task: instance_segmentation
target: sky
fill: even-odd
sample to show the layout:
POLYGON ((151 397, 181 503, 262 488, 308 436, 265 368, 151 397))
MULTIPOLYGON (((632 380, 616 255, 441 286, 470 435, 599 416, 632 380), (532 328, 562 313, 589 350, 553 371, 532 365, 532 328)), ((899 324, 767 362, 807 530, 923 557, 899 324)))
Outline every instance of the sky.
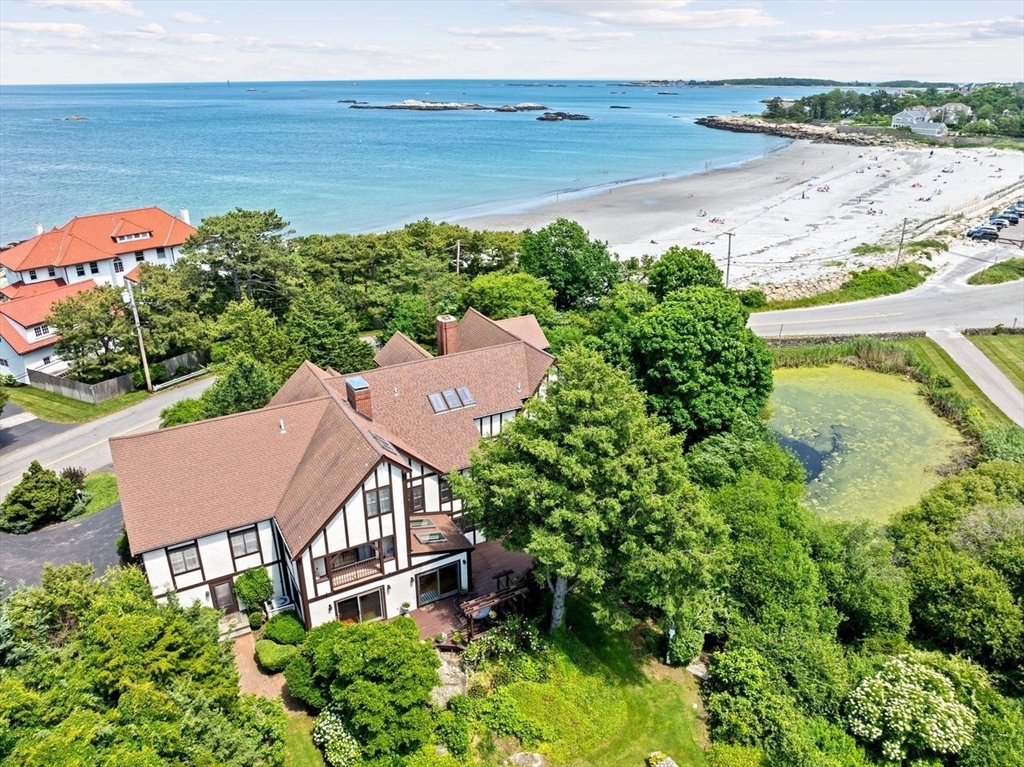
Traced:
POLYGON ((1024 81, 1024 2, 1018 0, 621 0, 245 0, 0 0, 0 84, 407 79, 711 79, 778 76, 870 81, 901 79, 962 82, 1024 81))

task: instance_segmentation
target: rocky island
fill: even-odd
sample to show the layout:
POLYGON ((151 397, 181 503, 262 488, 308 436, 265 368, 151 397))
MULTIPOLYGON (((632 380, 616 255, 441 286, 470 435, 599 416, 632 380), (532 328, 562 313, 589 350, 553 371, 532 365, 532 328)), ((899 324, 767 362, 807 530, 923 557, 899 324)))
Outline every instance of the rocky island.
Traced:
POLYGON ((589 116, 581 114, 577 114, 562 112, 546 112, 541 116, 535 119, 539 121, 546 121, 550 122, 559 121, 583 121, 592 120, 589 116))
POLYGON ((349 108, 359 109, 401 110, 424 111, 482 111, 507 112, 546 111, 548 107, 534 103, 521 103, 513 105, 487 106, 474 103, 424 101, 412 99, 407 99, 397 103, 385 105, 373 105, 365 103, 351 103, 349 108))
POLYGON ((858 129, 854 127, 800 123, 776 123, 755 117, 735 115, 736 116, 709 116, 696 119, 695 123, 702 126, 727 131, 745 133, 760 133, 793 139, 800 139, 818 143, 828 143, 861 146, 879 146, 910 147, 917 146, 915 142, 900 135, 893 135, 882 129, 858 129))

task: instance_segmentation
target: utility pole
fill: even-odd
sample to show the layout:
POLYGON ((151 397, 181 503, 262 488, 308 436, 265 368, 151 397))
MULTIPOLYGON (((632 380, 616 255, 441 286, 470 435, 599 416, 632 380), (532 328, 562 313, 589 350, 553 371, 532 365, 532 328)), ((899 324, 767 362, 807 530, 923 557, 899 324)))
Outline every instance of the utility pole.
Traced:
POLYGON ((729 281, 731 262, 731 244, 734 233, 732 232, 725 232, 726 236, 728 237, 727 264, 725 279, 725 286, 727 289, 729 285, 729 281))
POLYGON ((461 260, 461 240, 457 238, 456 249, 456 270, 457 276, 460 272, 461 260))
POLYGON ((896 267, 899 267, 900 261, 904 239, 907 221, 907 218, 904 218, 903 223, 896 262, 896 267))
POLYGON ((128 290, 129 297, 139 344, 140 355, 144 373, 147 391, 152 393, 153 389, 148 364, 139 317, 132 287, 131 280, 126 279, 124 283, 128 290))

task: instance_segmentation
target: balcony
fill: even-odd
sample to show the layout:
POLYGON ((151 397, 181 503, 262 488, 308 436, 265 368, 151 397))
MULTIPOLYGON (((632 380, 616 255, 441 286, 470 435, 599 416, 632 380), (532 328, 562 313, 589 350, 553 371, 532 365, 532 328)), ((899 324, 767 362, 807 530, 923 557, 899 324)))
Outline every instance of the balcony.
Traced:
POLYGON ((329 574, 332 591, 338 591, 353 583, 367 579, 377 577, 383 574, 383 560, 376 553, 373 557, 332 569, 329 574))

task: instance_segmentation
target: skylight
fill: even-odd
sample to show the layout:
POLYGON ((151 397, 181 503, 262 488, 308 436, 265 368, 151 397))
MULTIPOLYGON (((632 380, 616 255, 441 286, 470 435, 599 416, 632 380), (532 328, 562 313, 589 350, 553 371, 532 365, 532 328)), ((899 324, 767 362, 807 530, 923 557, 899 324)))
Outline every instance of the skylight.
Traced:
POLYGON ((373 438, 383 449, 393 454, 398 455, 397 451, 391 443, 385 438, 371 431, 370 433, 373 438))
POLYGON ((429 533, 417 533, 415 536, 418 541, 422 544, 443 543, 447 542, 447 538, 443 533, 437 532, 433 532, 429 533))
POLYGON ((411 529, 419 529, 434 528, 435 526, 431 520, 427 519, 411 519, 409 523, 411 529))
POLYGON ((458 409, 477 404, 468 387, 462 386, 428 394, 428 399, 434 412, 439 413, 458 409))

